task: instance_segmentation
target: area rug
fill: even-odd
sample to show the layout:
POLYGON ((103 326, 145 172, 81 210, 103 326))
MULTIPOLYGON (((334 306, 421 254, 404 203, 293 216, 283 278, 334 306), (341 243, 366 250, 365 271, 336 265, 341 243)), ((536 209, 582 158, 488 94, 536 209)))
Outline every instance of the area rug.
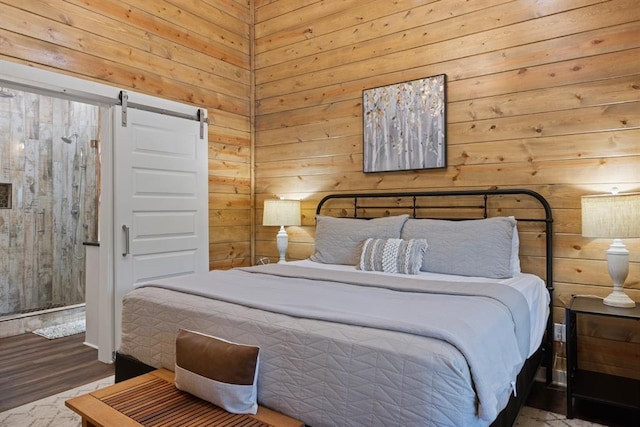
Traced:
POLYGON ((51 326, 34 330, 33 333, 44 337, 48 339, 54 339, 64 337, 81 333, 85 332, 86 326, 85 318, 81 320, 75 321, 58 325, 51 326))
POLYGON ((568 419, 563 415, 533 408, 525 406, 521 410, 514 424, 515 427, 558 427, 562 426, 581 427, 606 427, 599 424, 577 419, 568 419))
MULTIPOLYGON (((0 427, 21 427, 25 426, 34 427, 81 427, 81 420, 79 416, 65 406, 65 401, 71 398, 94 391, 114 383, 114 375, 58 394, 0 413, 0 427)), ((598 424, 576 419, 569 420, 563 415, 536 409, 529 407, 523 407, 514 425, 520 427, 555 427, 559 426, 582 427, 603 427, 598 424)))
POLYGON ((113 384, 115 376, 111 376, 37 401, 36 401, 0 413, 0 427, 81 427, 81 417, 65 406, 65 401, 71 398, 94 391, 113 384))

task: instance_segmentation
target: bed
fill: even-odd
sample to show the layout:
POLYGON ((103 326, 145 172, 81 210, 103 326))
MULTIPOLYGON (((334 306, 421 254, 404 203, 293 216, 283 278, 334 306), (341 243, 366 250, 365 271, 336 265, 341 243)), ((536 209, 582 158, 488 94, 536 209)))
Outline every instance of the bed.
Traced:
MULTIPOLYGON (((512 425, 542 362, 550 368, 552 341, 552 214, 547 201, 531 190, 468 191, 355 194, 331 194, 320 201, 316 214, 316 242, 313 256, 309 260, 212 272, 202 276, 179 277, 142 285, 125 296, 123 303, 122 342, 116 357, 116 381, 156 368, 175 368, 175 338, 179 329, 189 329, 261 348, 257 398, 261 404, 301 420, 310 426, 487 426, 512 425), (530 238, 527 265, 539 274, 521 273, 519 246, 520 233, 530 238)), ((548 384, 552 369, 547 369, 548 384)))

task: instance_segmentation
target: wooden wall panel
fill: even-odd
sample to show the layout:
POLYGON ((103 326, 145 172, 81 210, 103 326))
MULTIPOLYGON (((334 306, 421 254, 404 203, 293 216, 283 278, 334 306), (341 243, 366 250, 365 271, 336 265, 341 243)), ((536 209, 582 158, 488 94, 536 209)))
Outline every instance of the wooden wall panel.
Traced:
POLYGON ((248 0, 132 0, 0 0, 0 58, 103 83, 206 108, 210 119, 209 134, 210 268, 228 268, 232 266, 249 264, 250 229, 250 198, 251 82, 251 14, 248 0))
POLYGON ((83 242, 96 240, 98 233, 98 152, 91 142, 96 139, 99 110, 97 106, 11 89, 12 98, 0 98, 0 182, 11 184, 14 196, 10 209, 0 209, 0 317, 56 307, 85 303, 85 259, 83 242), (61 136, 71 134, 70 129, 77 135, 70 145, 62 141, 61 136))
MULTIPOLYGON (((472 2, 458 0, 390 2, 384 0, 331 2, 311 1, 264 0, 255 2, 255 134, 256 256, 276 257, 273 227, 260 227, 260 208, 264 199, 280 196, 303 199, 303 226, 290 228, 290 258, 306 258, 313 250, 313 208, 320 198, 331 192, 496 188, 528 187, 545 195, 554 210, 556 292, 554 320, 563 323, 562 313, 572 294, 608 295, 611 283, 606 267, 607 240, 583 238, 580 234, 580 195, 607 192, 614 185, 624 192, 640 190, 640 25, 640 11, 635 0, 570 0, 559 2, 481 0, 472 2), (448 167, 444 169, 371 174, 362 173, 362 90, 443 73, 447 75, 448 117, 448 167)), ((539 234, 534 231, 522 232, 523 268, 538 271, 539 234)), ((628 286, 631 297, 640 302, 640 246, 636 239, 627 242, 632 253, 628 286)), ((633 368, 618 362, 591 358, 588 362, 605 371, 630 372, 633 368)), ((585 334, 596 334, 588 349, 607 347, 611 337, 598 337, 597 328, 587 325, 585 334)))
MULTIPOLYGON (((562 322, 562 309, 573 293, 605 295, 609 288, 604 250, 608 242, 580 237, 580 195, 606 192, 615 184, 623 191, 640 190, 640 61, 640 11, 635 0, 570 0, 559 2, 488 0, 419 0, 408 2, 377 0, 200 0, 0 0, 0 58, 208 108, 209 116, 210 259, 212 269, 251 264, 252 255, 275 257, 274 228, 260 226, 263 199, 279 196, 303 199, 303 226, 290 228, 290 257, 303 259, 313 251, 314 206, 321 197, 331 192, 412 189, 532 188, 547 197, 555 211, 556 322, 562 322), (448 119, 448 165, 446 169, 377 174, 362 173, 362 89, 447 73, 448 119)), ((533 229, 522 232, 522 265, 534 271, 539 270, 539 235, 533 229)), ((628 241, 632 262, 628 284, 632 297, 640 301, 639 242, 628 241)), ((603 346, 608 337, 589 345, 603 346)))

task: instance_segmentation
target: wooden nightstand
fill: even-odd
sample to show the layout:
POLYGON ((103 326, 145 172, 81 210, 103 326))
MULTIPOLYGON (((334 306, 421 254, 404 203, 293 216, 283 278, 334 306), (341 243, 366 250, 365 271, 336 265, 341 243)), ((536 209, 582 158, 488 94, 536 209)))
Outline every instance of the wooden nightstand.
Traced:
POLYGON ((640 322, 640 305, 633 308, 620 308, 604 305, 601 299, 588 297, 574 296, 565 311, 565 316, 567 339, 567 419, 573 418, 573 397, 636 409, 640 409, 640 380, 595 372, 579 369, 577 365, 578 354, 577 329, 576 316, 581 315, 606 316, 624 319, 634 322, 640 322))

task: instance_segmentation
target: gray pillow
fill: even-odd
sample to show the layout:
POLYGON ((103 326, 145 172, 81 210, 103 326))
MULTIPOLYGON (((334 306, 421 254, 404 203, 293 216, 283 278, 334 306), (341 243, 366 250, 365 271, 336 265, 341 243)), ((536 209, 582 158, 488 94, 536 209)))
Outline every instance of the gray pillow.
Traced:
POLYGON ((516 223, 515 219, 507 217, 496 217, 480 220, 454 221, 419 219, 409 219, 405 224, 401 233, 402 239, 426 239, 428 243, 428 249, 423 259, 422 270, 430 272, 492 278, 507 278, 512 277, 511 261, 512 257, 513 234, 516 223))
POLYGON ((315 251, 311 257, 312 261, 329 264, 357 265, 359 263, 362 245, 367 238, 378 238, 382 239, 399 238, 401 230, 409 215, 402 215, 371 219, 338 218, 319 215, 316 216, 315 251))

